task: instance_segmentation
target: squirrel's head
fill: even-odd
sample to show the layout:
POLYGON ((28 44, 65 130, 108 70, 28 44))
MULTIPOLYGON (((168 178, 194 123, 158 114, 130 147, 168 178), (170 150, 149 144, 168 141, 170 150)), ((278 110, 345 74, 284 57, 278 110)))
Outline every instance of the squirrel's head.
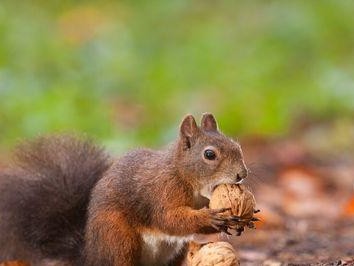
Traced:
POLYGON ((201 191, 203 195, 208 197, 214 187, 220 184, 230 184, 241 183, 248 174, 248 170, 245 164, 241 148, 238 143, 222 134, 218 129, 217 122, 212 114, 204 113, 199 127, 192 115, 187 115, 183 120, 180 126, 180 134, 178 142, 178 152, 177 156, 179 171, 188 178, 192 179, 201 191))

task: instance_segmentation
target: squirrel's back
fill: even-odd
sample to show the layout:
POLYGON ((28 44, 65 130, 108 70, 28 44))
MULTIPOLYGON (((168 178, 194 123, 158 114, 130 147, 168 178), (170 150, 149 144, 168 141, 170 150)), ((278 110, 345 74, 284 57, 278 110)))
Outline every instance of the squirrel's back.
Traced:
POLYGON ((23 143, 15 149, 14 165, 10 168, 0 172, 0 261, 15 259, 22 259, 31 261, 35 265, 40 265, 43 258, 73 261, 78 259, 81 251, 90 193, 96 183, 111 164, 109 156, 98 146, 94 144, 89 140, 67 135, 54 135, 56 136, 40 137, 32 141, 23 143))

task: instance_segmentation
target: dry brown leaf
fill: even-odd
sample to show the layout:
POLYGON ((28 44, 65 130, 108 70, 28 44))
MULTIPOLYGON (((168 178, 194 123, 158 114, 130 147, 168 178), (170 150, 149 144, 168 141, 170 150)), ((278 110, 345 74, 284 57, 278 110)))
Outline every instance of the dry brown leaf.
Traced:
POLYGON ((344 207, 343 211, 343 215, 346 216, 354 216, 354 194, 347 202, 344 207))
POLYGON ((8 261, 4 262, 0 262, 0 266, 32 266, 28 263, 23 261, 8 261))

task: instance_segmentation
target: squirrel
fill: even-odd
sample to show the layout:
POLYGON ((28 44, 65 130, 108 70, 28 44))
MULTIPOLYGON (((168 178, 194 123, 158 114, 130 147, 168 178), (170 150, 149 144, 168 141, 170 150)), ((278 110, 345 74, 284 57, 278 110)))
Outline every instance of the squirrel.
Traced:
POLYGON ((240 217, 221 215, 228 209, 210 209, 206 207, 212 191, 219 184, 232 183, 241 183, 248 174, 240 145, 220 132, 213 114, 204 113, 199 127, 192 115, 185 116, 180 126, 178 139, 162 150, 139 149, 131 151, 115 160, 101 148, 90 140, 68 135, 58 135, 42 137, 20 144, 15 151, 15 164, 9 168, 0 172, 0 261, 13 260, 27 261, 34 265, 85 265, 89 266, 114 265, 177 265, 182 263, 189 243, 193 241, 193 235, 227 232, 229 226, 240 221, 240 217))

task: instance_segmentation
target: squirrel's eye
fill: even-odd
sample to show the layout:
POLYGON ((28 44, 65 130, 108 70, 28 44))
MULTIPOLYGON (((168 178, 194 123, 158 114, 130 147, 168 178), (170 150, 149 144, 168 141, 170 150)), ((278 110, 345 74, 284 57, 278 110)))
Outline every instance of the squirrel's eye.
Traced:
POLYGON ((209 160, 215 160, 216 156, 215 152, 212 150, 208 149, 204 151, 204 157, 209 160))

